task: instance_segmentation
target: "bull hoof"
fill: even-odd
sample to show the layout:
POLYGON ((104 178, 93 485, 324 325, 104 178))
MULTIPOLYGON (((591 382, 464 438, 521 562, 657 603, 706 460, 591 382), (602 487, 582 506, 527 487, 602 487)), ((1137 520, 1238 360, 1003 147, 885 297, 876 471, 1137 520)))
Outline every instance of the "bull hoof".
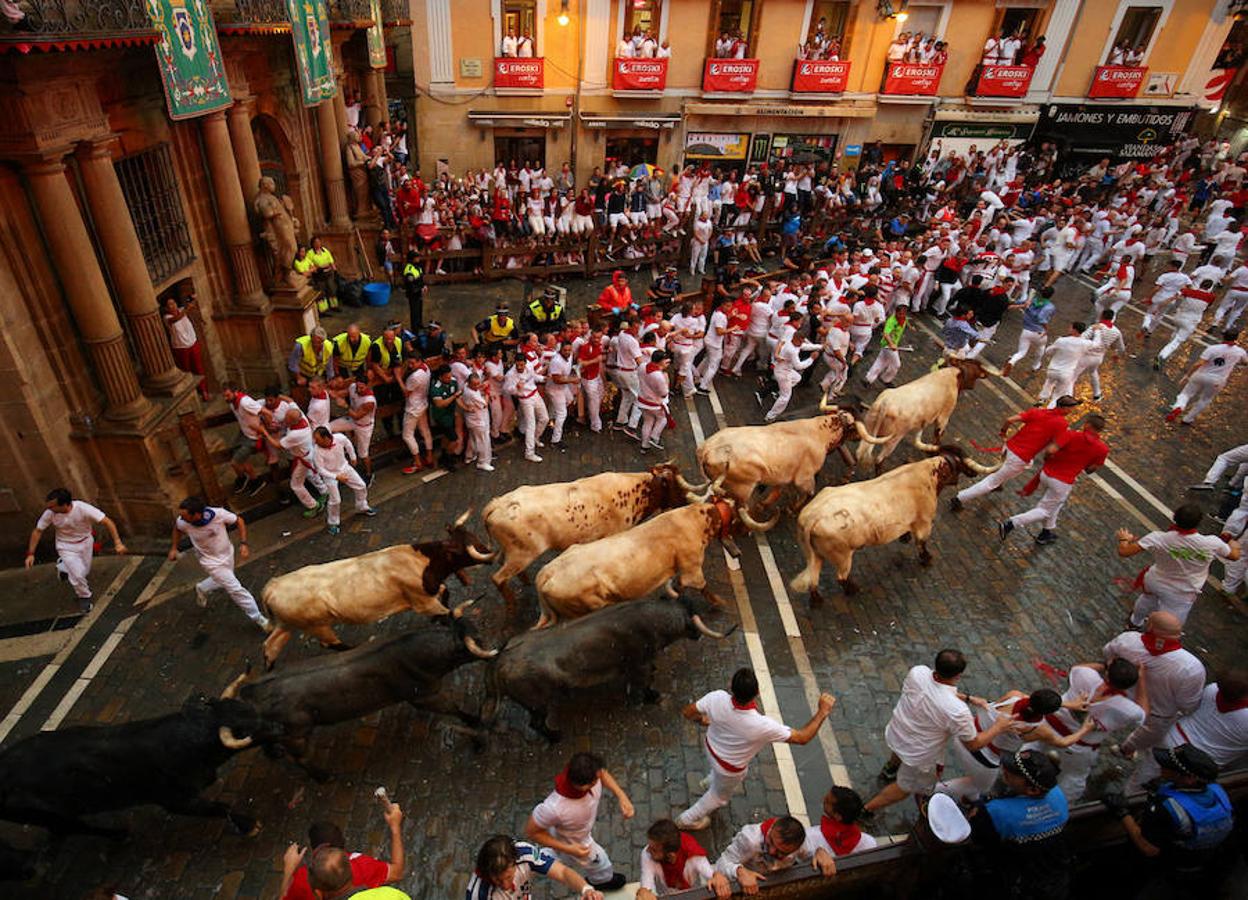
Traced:
POLYGON ((907 532, 899 537, 898 540, 901 543, 909 543, 911 539, 911 533, 907 532))
POLYGON ((733 539, 730 537, 722 540, 721 542, 724 548, 733 559, 739 559, 741 555, 741 550, 733 539))
POLYGON ((919 554, 919 561, 921 566, 926 567, 930 566, 933 558, 930 552, 926 551, 926 550, 919 554))
POLYGON ((840 582, 843 592, 848 596, 853 596, 859 592, 859 587, 851 579, 847 579, 840 582))

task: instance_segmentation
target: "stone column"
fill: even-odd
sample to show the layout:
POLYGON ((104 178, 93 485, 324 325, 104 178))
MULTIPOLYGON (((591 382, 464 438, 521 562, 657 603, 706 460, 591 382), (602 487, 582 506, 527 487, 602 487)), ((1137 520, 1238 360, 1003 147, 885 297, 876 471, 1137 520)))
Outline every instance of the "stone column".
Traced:
POLYGON ((72 313, 95 369, 95 375, 107 401, 106 418, 131 421, 140 419, 151 404, 141 393, 134 366, 126 347, 120 323, 114 308, 87 229, 67 178, 62 159, 49 159, 26 165, 25 170, 50 252, 72 313))
POLYGON ((206 160, 212 182, 221 232, 227 246, 236 283, 237 300, 241 306, 262 307, 267 299, 263 291, 238 168, 231 143, 230 133, 224 111, 217 111, 201 118, 206 160))
POLYGON ((254 135, 251 127, 250 98, 235 100, 227 113, 228 127, 246 207, 250 209, 258 193, 258 187, 261 171, 254 135))
POLYGON ((169 343, 140 243, 115 170, 108 140, 83 144, 79 152, 79 167, 91 216, 118 298, 130 324, 130 331, 146 377, 146 386, 158 392, 169 393, 185 376, 174 365, 169 343))
POLYGON ((389 120, 388 104, 385 83, 385 76, 384 69, 367 69, 366 74, 366 79, 371 97, 371 103, 369 109, 369 123, 375 126, 382 121, 389 120))
POLYGON ((334 103, 328 100, 320 103, 316 108, 316 115, 321 157, 321 166, 331 227, 335 229, 348 230, 353 226, 349 215, 343 168, 342 152, 334 103))

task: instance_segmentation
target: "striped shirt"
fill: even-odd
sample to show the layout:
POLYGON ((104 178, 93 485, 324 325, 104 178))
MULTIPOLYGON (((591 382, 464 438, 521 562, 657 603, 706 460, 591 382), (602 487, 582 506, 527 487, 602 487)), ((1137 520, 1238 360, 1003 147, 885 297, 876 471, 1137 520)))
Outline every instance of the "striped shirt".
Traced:
POLYGON ((550 850, 538 847, 528 842, 516 841, 514 847, 516 862, 515 876, 512 890, 507 891, 492 885, 474 872, 469 880, 465 900, 530 900, 532 893, 530 885, 530 873, 535 872, 542 875, 547 875, 556 861, 556 857, 550 850))

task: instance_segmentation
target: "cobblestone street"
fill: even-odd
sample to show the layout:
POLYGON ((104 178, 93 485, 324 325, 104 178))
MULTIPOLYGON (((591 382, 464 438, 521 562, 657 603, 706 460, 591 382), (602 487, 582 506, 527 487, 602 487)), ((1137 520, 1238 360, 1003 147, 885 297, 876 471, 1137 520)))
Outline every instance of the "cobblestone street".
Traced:
MULTIPOLYGON (((272 898, 280 881, 282 851, 317 818, 339 821, 352 848, 383 857, 389 848, 373 790, 381 784, 404 810, 410 872, 399 887, 420 900, 460 896, 482 838, 502 830, 517 834, 570 752, 593 748, 634 800, 636 818, 626 823, 614 801, 604 802, 595 836, 633 881, 650 821, 678 813, 697 792, 705 767, 699 730, 680 717, 680 706, 727 681, 744 664, 770 674, 765 711, 797 726, 809 719, 819 689, 837 695, 837 706, 819 741, 760 755, 741 793, 700 839, 714 857, 741 824, 786 811, 814 820, 833 778, 870 797, 886 753, 882 734, 905 672, 945 646, 959 646, 970 659, 964 685, 983 697, 1047 685, 1040 662, 1061 668, 1100 657, 1100 647, 1122 629, 1138 564, 1115 556, 1114 530, 1165 528, 1169 509, 1194 497, 1215 512, 1219 495, 1187 494, 1220 451, 1244 441, 1242 372, 1191 429, 1161 419, 1189 356, 1207 345, 1193 342, 1159 374, 1150 369, 1151 352, 1104 365, 1105 400, 1093 405, 1085 381, 1080 394, 1109 419, 1110 466, 1079 480, 1058 524, 1059 542, 1046 548, 1021 532, 1000 544, 994 522, 1032 504, 1015 493, 1021 481, 953 515, 943 494, 930 546, 935 562, 923 569, 912 544, 897 543, 858 552, 853 568, 861 593, 845 597, 825 566, 820 607, 789 591, 786 583, 803 565, 790 515, 768 534, 740 538, 741 559, 731 562, 717 544, 707 553, 709 587, 731 603, 712 627, 742 626, 725 641, 679 642, 658 659, 657 705, 629 707, 619 689, 603 689, 561 704, 554 717, 565 738, 553 748, 529 730, 524 712, 510 704, 483 750, 439 720, 403 707, 315 733, 313 756, 337 774, 331 783, 315 784, 289 763, 249 750, 224 767, 222 781, 206 793, 259 817, 265 827, 255 839, 236 836, 224 823, 172 816, 152 806, 99 818, 131 829, 127 841, 77 836, 52 844, 42 830, 0 824, 0 839, 33 851, 40 876, 26 885, 8 885, 6 897, 75 898, 104 883, 131 898, 272 898)), ((111 581, 116 591, 61 644, 2 657, 0 675, 7 744, 45 728, 121 722, 170 712, 197 691, 215 696, 250 663, 259 668, 261 634, 218 592, 204 610, 194 604, 194 562, 147 557, 94 576, 100 598, 111 581)), ((373 494, 379 517, 347 516, 336 538, 289 510, 251 525, 254 557, 238 574, 257 597, 268 578, 303 566, 436 535, 461 512, 523 483, 563 481, 606 470, 635 471, 654 461, 621 434, 593 435, 573 425, 565 453, 546 451, 542 465, 524 462, 515 442, 503 449, 490 475, 466 468, 436 477, 402 476, 394 465, 379 472, 373 494)), ((762 422, 752 379, 719 380, 712 396, 672 402, 678 428, 662 437, 667 451, 695 481, 695 444, 721 427, 762 422)), ((1043 377, 1024 364, 1008 379, 988 379, 961 398, 946 439, 992 447, 1004 418, 1030 405, 1043 377)), ((1208 586, 1187 624, 1186 645, 1212 669, 1238 655, 1245 615, 1208 586)), ((524 588, 526 621, 507 623, 485 566, 473 569, 470 586, 449 582, 453 603, 475 597, 483 632, 494 647, 537 617, 533 588, 524 588)), ((919 377, 936 358, 930 317, 920 317, 910 329, 898 384, 919 377)), ((1081 280, 1064 278, 1052 334, 1091 314, 1090 290, 1081 280)), ((72 597, 45 567, 22 582, 13 572, 6 586, 72 609, 72 597)), ((454 691, 462 706, 475 711, 484 699, 483 663, 458 671, 454 691)), ((400 615, 377 626, 339 629, 353 643, 420 625, 415 615, 400 615)), ((1014 351, 1019 325, 1012 313, 985 356, 998 366, 1014 351)), ((876 835, 905 834, 914 807, 902 803, 872 824, 876 835)), ((462 300, 461 322, 479 318, 511 286, 462 300)), ((789 416, 816 414, 817 387, 798 389, 789 416)), ((297 640, 279 665, 325 652, 313 641, 297 640)), ((821 475, 821 487, 844 476, 844 464, 833 455, 821 475)), ((1130 307, 1122 315, 1122 331, 1131 342, 1141 315, 1130 307)), ((914 447, 904 444, 890 465, 919 458, 914 447)), ((859 367, 849 391, 875 396, 859 382, 869 360, 859 367)), ((484 537, 479 516, 468 527, 484 537)))

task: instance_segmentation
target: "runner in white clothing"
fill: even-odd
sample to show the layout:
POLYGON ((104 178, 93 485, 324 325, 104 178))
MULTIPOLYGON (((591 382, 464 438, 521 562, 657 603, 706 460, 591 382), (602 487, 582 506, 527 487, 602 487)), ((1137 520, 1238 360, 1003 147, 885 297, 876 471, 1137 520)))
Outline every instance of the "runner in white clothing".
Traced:
MULTIPOLYGON (((516 396, 520 422, 524 434, 525 450, 524 458, 531 462, 541 462, 542 458, 536 453, 536 448, 544 446, 539 439, 544 432, 550 417, 545 403, 537 386, 546 379, 538 374, 523 355, 517 355, 512 372, 508 374, 509 379, 515 378, 512 385, 516 396)), ((621 405, 623 405, 623 394, 621 394, 621 405)))
POLYGON ((237 525, 239 536, 239 556, 244 560, 249 558, 246 523, 243 518, 224 508, 208 506, 202 498, 194 496, 185 499, 179 506, 180 515, 175 519, 168 559, 177 561, 182 534, 188 536, 194 551, 207 576, 195 586, 197 604, 202 607, 207 605, 208 593, 217 587, 223 589, 247 617, 266 631, 270 630, 270 622, 260 611, 254 597, 239 581, 234 571, 235 551, 227 530, 229 525, 237 525))
POLYGON ((779 388, 778 396, 765 417, 766 422, 774 422, 785 410, 790 400, 793 389, 801 380, 801 372, 812 365, 817 357, 813 355, 805 358, 799 356, 802 351, 822 351, 822 345, 806 342, 800 330, 794 330, 788 340, 778 346, 773 360, 774 366, 774 376, 779 388))
POLYGON ((643 454, 652 447, 660 450, 664 449, 659 438, 667 423, 670 387, 667 372, 671 359, 670 354, 662 350, 656 350, 651 353, 650 361, 642 368, 639 380, 639 393, 638 404, 642 412, 640 438, 640 449, 643 454))
POLYGON ((1164 610, 1176 616, 1182 625, 1208 579, 1210 566, 1215 558, 1231 563, 1240 558, 1240 545, 1234 540, 1226 541, 1215 535, 1201 535, 1196 530, 1204 515, 1200 505, 1188 503, 1178 507, 1173 513, 1173 524, 1169 530, 1151 532, 1138 539, 1125 528, 1118 531, 1118 556, 1126 558, 1145 552, 1151 553, 1153 560, 1137 580, 1143 590, 1136 600, 1131 617, 1132 626, 1142 627, 1148 615, 1157 610, 1164 610))
MULTIPOLYGON (((1223 770, 1240 767, 1248 756, 1248 672, 1242 669, 1233 669, 1219 676, 1219 680, 1204 687, 1197 707, 1176 721, 1158 746, 1171 748, 1191 744, 1208 754, 1223 770)), ((1137 783, 1145 783, 1158 775, 1161 770, 1150 753, 1141 755, 1139 764, 1131 779, 1137 783)))
POLYGON ((705 355, 697 371, 698 378, 697 391, 703 394, 709 394, 723 357, 725 343, 730 331, 728 315, 729 300, 724 299, 719 302, 711 315, 704 338, 705 355))
POLYGON ((356 454, 351 442, 345 435, 332 433, 327 427, 318 427, 314 433, 315 450, 314 454, 315 464, 326 485, 328 498, 327 509, 328 532, 333 536, 340 532, 341 483, 351 488, 355 496, 355 509, 367 516, 375 516, 376 512, 368 503, 367 486, 354 467, 356 454))
POLYGON ((1116 350, 1112 358, 1115 362, 1126 349, 1121 331, 1114 325, 1115 313, 1112 309, 1103 311, 1100 316, 1100 321, 1085 330, 1081 336, 1091 342, 1092 346, 1085 354, 1075 378, 1076 383, 1086 375, 1090 378, 1093 391, 1093 401, 1100 401, 1102 397, 1099 371, 1107 350, 1116 350))
POLYGON ((1237 344, 1239 333, 1236 329, 1224 332, 1222 341, 1205 349, 1198 360, 1181 381, 1182 388, 1165 420, 1171 422, 1182 415, 1182 424, 1192 425, 1199 414, 1205 409, 1228 382, 1235 368, 1248 359, 1248 351, 1237 344))
POLYGON ((1178 298, 1182 289, 1193 286, 1190 277, 1181 271, 1182 263, 1178 260, 1172 260, 1167 271, 1158 276, 1154 281, 1155 291, 1145 304, 1147 308, 1138 337, 1141 341, 1150 335, 1172 303, 1178 298))
POLYGON ((489 404, 481 378, 475 371, 468 375, 466 386, 455 402, 462 412, 468 439, 465 455, 465 463, 475 462, 477 469, 488 472, 494 471, 489 431, 490 424, 489 413, 489 404))
POLYGON ((59 576, 68 581, 78 599, 80 608, 84 614, 90 612, 93 606, 92 593, 88 580, 94 553, 94 525, 100 524, 108 529, 117 553, 123 555, 128 551, 121 539, 115 523, 97 507, 80 500, 75 500, 69 490, 63 487, 54 489, 47 494, 44 512, 40 516, 30 536, 24 563, 26 569, 31 569, 35 561, 35 551, 44 531, 51 526, 55 532, 55 546, 58 557, 56 565, 59 576))
POLYGON ((315 467, 314 456, 314 444, 311 424, 296 406, 286 410, 283 423, 285 429, 280 438, 275 438, 266 430, 263 435, 269 443, 286 451, 291 458, 290 485, 292 492, 304 507, 303 517, 312 519, 325 508, 327 497, 327 488, 315 467), (318 492, 318 497, 314 500, 305 485, 310 480, 318 492))
POLYGON ((714 871, 706 852, 692 835, 682 833, 671 819, 660 819, 647 830, 647 844, 641 854, 640 885, 634 900, 656 900, 660 896, 700 887, 712 879, 714 871))
POLYGON ((1198 282, 1200 286, 1196 288, 1191 287, 1182 289, 1177 307, 1171 318, 1174 324, 1174 331, 1170 340, 1161 350, 1153 363, 1153 370, 1159 371, 1172 354, 1178 350, 1196 330, 1205 312, 1216 298, 1213 292, 1214 283, 1212 279, 1206 278, 1198 282))
POLYGON ((810 742, 835 705, 835 698, 826 692, 820 695, 817 710, 809 722, 800 729, 795 730, 760 713, 757 706, 759 687, 753 670, 744 667, 733 674, 730 692, 719 690, 710 692, 681 710, 684 717, 707 728, 704 743, 708 758, 709 774, 705 781, 706 793, 675 820, 680 829, 696 831, 708 827, 711 812, 728 804, 732 795, 747 776, 750 763, 768 744, 783 742, 802 745, 810 742))
POLYGON ((428 396, 431 374, 421 355, 413 350, 405 362, 406 370, 401 386, 404 396, 404 410, 401 436, 412 458, 410 464, 401 470, 404 475, 413 474, 426 467, 434 468, 433 443, 428 414, 429 400, 428 396), (420 445, 416 439, 417 431, 424 442, 425 456, 423 463, 420 454, 420 445))
POLYGON ((1248 306, 1248 265, 1242 264, 1226 275, 1227 287, 1225 293, 1215 310, 1212 322, 1213 327, 1234 328, 1248 306))
POLYGON ((1060 338, 1048 345, 1041 356, 1050 357, 1046 374, 1046 379, 1038 396, 1039 401, 1053 407, 1059 397, 1073 395, 1074 381, 1084 358, 1093 347, 1092 342, 1082 336, 1087 327, 1081 322, 1074 322, 1068 335, 1060 338))

